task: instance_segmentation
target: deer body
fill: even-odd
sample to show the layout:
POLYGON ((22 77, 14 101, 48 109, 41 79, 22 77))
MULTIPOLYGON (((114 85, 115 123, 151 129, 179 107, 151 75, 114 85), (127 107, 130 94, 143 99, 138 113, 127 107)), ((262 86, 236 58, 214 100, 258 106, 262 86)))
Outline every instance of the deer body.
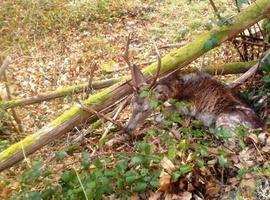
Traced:
MULTIPOLYGON (((248 128, 254 129, 263 127, 263 124, 258 116, 252 108, 250 107, 241 99, 228 87, 222 83, 216 80, 206 73, 193 73, 181 76, 175 76, 160 82, 154 90, 155 97, 159 100, 165 101, 171 98, 181 100, 186 100, 191 102, 192 108, 189 114, 190 115, 202 121, 207 126, 215 125, 216 128, 223 127, 234 131, 237 126, 242 125, 248 128)), ((128 124, 126 128, 134 129, 129 125, 136 123, 133 116, 128 124)), ((139 110, 140 110, 137 104, 137 110, 132 112, 134 117, 139 110)), ((145 112, 147 110, 144 105, 144 113, 149 115, 149 111, 145 112)), ((140 121, 142 121, 143 116, 141 111, 140 116, 140 121)), ((140 102, 147 102, 145 99, 140 102)))
POLYGON ((255 129, 256 128, 262 128, 263 124, 258 116, 252 108, 251 108, 241 99, 228 87, 222 83, 214 79, 206 73, 192 73, 182 76, 177 76, 165 81, 157 86, 155 90, 157 99, 163 100, 163 101, 170 98, 174 98, 180 100, 187 100, 191 102, 193 106, 192 110, 190 115, 195 117, 201 120, 206 124, 213 124, 208 122, 211 121, 216 124, 216 127, 224 127, 232 129, 238 125, 243 125, 249 128, 255 129))

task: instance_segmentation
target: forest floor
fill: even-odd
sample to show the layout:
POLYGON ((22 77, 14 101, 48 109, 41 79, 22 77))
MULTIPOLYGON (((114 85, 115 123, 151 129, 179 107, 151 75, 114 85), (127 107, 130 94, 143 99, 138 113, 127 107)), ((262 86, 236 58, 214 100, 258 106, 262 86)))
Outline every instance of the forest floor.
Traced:
MULTIPOLYGON (((263 151, 254 144, 248 145, 237 155, 222 146, 222 139, 218 138, 202 127, 195 120, 190 123, 181 120, 179 116, 170 115, 165 126, 156 125, 151 118, 141 130, 142 136, 137 141, 111 146, 110 142, 119 137, 114 127, 105 139, 99 140, 108 127, 108 123, 101 120, 94 124, 80 124, 63 137, 41 149, 21 164, 0 174, 0 199, 85 199, 116 198, 127 199, 131 197, 135 199, 159 198, 176 199, 198 199, 215 199, 222 193, 229 193, 237 199, 257 195, 258 191, 249 191, 256 185, 261 188, 261 193, 270 197, 269 186, 270 165, 263 151), (79 136, 86 133, 88 135, 79 140, 79 136), (162 191, 168 192, 166 196, 162 191)), ((87 82, 94 62, 97 67, 94 73, 94 81, 120 77, 129 73, 128 69, 108 74, 105 69, 116 70, 126 67, 122 57, 125 47, 127 35, 134 32, 130 50, 131 63, 141 64, 157 61, 153 43, 154 39, 162 56, 188 43, 214 26, 215 16, 208 1, 163 0, 159 1, 146 0, 121 1, 71 1, 65 0, 43 1, 20 1, 15 3, 10 0, 5 0, 0 3, 0 58, 11 56, 12 62, 6 71, 8 83, 13 98, 29 97, 47 91, 52 91, 62 87, 87 82)), ((69 108, 76 102, 85 98, 85 93, 83 93, 15 109, 23 127, 23 132, 8 132, 8 137, 2 140, 0 135, 0 151, 38 130, 69 108)), ((239 61, 239 56, 231 43, 225 43, 194 61, 191 66, 202 68, 207 66, 239 61)), ((223 16, 230 17, 238 13, 233 1, 217 0, 216 4, 223 16)), ((124 125, 130 116, 130 108, 123 111, 118 121, 124 125)), ((0 85, 0 97, 6 99, 5 85, 0 85)), ((230 81, 234 76, 228 76, 224 81, 230 81)))

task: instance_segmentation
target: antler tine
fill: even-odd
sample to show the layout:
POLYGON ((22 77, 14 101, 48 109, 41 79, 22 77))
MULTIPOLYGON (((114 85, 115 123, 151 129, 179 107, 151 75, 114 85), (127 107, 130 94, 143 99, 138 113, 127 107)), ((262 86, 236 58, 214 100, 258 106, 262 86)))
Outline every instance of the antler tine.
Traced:
POLYGON ((129 60, 129 48, 131 37, 131 33, 129 33, 127 40, 125 52, 123 56, 124 59, 130 69, 131 69, 131 64, 129 60))
POLYGON ((155 85, 157 81, 159 74, 160 74, 161 64, 162 60, 161 62, 161 57, 157 46, 154 40, 153 43, 157 57, 158 61, 156 74, 153 81, 150 86, 149 89, 152 89, 155 85))

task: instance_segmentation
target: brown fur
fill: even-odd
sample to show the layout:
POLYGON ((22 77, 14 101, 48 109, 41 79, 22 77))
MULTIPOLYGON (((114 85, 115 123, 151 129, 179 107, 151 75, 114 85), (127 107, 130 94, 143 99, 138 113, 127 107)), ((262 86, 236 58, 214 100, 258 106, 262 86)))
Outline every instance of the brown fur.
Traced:
POLYGON ((193 73, 182 76, 176 76, 161 82, 155 89, 156 95, 157 98, 164 101, 169 98, 173 98, 181 100, 186 100, 190 101, 193 105, 193 110, 190 115, 200 118, 200 117, 204 118, 210 116, 212 116, 216 122, 216 126, 233 127, 241 124, 246 126, 249 128, 262 128, 263 124, 260 119, 252 108, 251 108, 241 99, 228 87, 222 83, 214 79, 209 75, 205 73, 193 73))

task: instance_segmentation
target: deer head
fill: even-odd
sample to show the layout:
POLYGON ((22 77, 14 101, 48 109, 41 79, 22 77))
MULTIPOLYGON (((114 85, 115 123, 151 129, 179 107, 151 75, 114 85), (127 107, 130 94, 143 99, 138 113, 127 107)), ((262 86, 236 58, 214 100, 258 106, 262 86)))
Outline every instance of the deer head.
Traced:
POLYGON ((155 85, 161 65, 161 60, 159 54, 158 55, 158 65, 157 74, 155 78, 152 83, 152 84, 148 85, 143 74, 140 70, 136 65, 130 63, 129 60, 128 54, 130 39, 130 34, 127 41, 127 43, 126 50, 124 56, 123 56, 131 72, 132 81, 131 82, 131 88, 132 86, 134 93, 133 91, 132 106, 132 114, 125 128, 125 132, 129 132, 133 130, 143 123, 142 122, 151 114, 152 110, 149 104, 150 100, 150 96, 142 96, 141 94, 143 90, 151 90, 155 85))

